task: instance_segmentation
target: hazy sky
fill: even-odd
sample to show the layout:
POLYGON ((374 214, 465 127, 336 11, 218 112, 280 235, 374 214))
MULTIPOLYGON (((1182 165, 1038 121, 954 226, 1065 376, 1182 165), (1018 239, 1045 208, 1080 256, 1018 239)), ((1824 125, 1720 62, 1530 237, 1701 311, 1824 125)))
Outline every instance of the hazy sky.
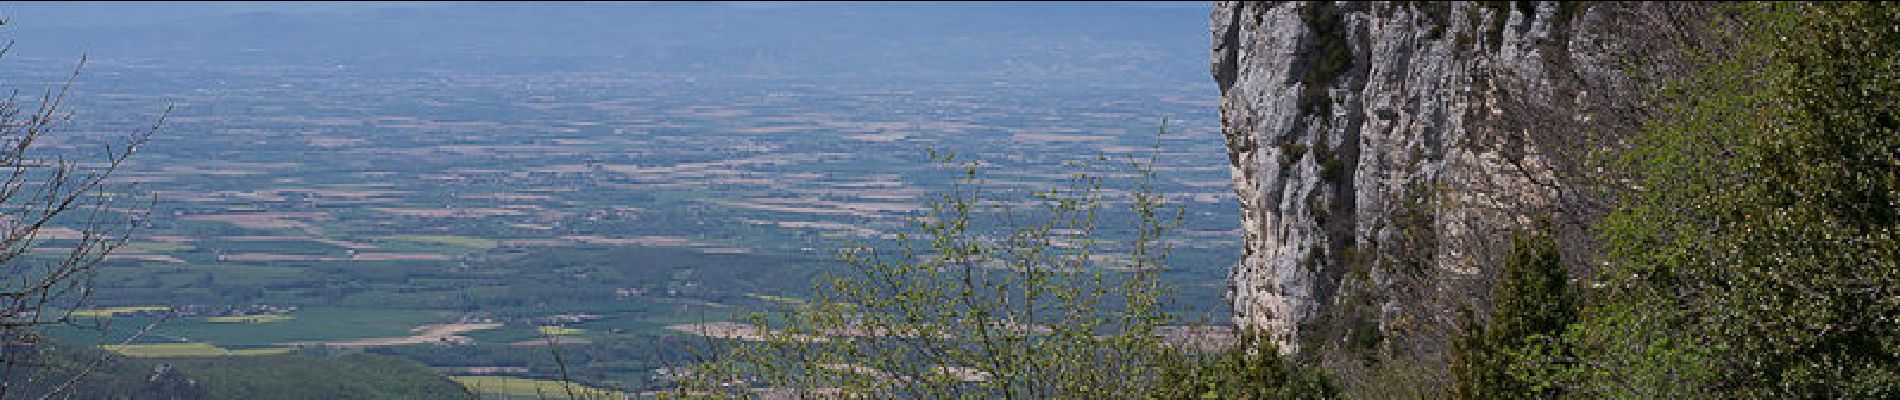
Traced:
POLYGON ((1205 82, 1208 3, 1151 2, 1053 3, 670 3, 474 3, 246 3, 200 2, 158 3, 80 2, 76 3, 7 3, 0 10, 12 22, 0 31, 17 42, 13 58, 67 60, 84 53, 105 64, 120 61, 152 65, 345 65, 382 70, 459 69, 531 72, 538 69, 609 70, 637 73, 857 77, 876 79, 1097 78, 1205 82))

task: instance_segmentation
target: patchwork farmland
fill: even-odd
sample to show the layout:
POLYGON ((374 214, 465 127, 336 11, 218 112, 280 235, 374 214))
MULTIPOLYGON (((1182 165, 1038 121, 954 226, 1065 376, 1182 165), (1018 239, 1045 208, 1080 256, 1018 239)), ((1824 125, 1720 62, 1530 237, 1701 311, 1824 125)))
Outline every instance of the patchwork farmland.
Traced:
MULTIPOLYGON (((62 335, 121 343, 109 349, 132 355, 234 356, 270 352, 368 351, 410 357, 441 368, 508 371, 539 367, 550 338, 574 351, 635 361, 600 368, 588 381, 632 390, 649 380, 652 337, 682 335, 679 326, 721 326, 743 310, 797 301, 815 272, 831 265, 835 248, 890 242, 955 175, 931 165, 930 150, 957 150, 963 158, 981 160, 987 186, 1026 193, 1062 185, 1074 170, 1071 154, 1131 157, 1157 147, 1164 192, 1175 193, 1195 231, 1179 236, 1173 280, 1184 287, 1181 309, 1219 310, 1222 272, 1237 252, 1227 171, 1197 161, 1220 150, 1210 103, 1178 100, 1197 97, 1201 87, 1063 87, 1007 85, 911 85, 902 91, 866 83, 748 79, 688 82, 659 78, 602 79, 588 74, 493 75, 444 72, 378 77, 371 84, 346 74, 233 75, 227 70, 139 70, 101 64, 103 88, 86 110, 128 110, 169 99, 177 104, 164 134, 151 142, 117 180, 150 189, 153 205, 138 213, 141 229, 101 272, 92 308, 73 315, 103 322, 64 330, 62 335), (184 92, 153 86, 156 80, 197 86, 184 92), (1167 136, 1155 136, 1162 116, 1170 117, 1167 136)), ((40 254, 51 256, 78 231, 46 230, 40 254)))

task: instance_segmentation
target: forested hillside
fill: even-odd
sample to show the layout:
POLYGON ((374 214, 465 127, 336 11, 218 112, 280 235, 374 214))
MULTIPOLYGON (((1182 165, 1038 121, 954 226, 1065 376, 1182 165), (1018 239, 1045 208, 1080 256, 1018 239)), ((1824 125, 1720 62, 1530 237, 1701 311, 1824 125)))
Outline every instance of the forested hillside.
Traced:
POLYGON ((98 399, 465 399, 475 395, 447 377, 418 363, 392 357, 362 354, 327 357, 284 355, 240 357, 187 357, 141 358, 117 356, 79 344, 56 343, 39 346, 36 355, 18 361, 36 368, 22 369, 29 373, 9 378, 9 393, 36 398, 44 394, 59 394, 53 398, 98 399))

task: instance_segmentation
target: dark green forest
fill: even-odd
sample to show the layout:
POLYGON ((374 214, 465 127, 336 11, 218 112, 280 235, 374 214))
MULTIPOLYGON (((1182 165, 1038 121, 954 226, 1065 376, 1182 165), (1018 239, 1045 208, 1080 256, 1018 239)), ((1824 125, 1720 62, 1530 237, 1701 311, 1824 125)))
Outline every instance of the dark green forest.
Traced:
POLYGON ((39 394, 58 394, 57 398, 92 399, 436 399, 469 398, 475 396, 460 385, 417 362, 392 357, 366 354, 354 354, 331 357, 316 357, 295 355, 236 357, 171 357, 159 359, 115 356, 105 351, 69 344, 50 344, 36 347, 34 355, 16 361, 30 366, 29 373, 10 377, 10 393, 39 394))

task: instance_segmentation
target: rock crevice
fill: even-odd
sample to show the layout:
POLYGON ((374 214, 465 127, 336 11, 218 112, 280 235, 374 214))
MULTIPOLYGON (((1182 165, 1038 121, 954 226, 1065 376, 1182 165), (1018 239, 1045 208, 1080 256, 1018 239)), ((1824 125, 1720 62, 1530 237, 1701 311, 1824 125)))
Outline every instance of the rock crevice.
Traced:
POLYGON ((1221 121, 1243 220, 1244 255, 1231 272, 1230 296, 1237 326, 1265 329, 1286 352, 1317 343, 1395 349, 1413 345, 1391 338, 1412 337, 1425 344, 1450 324, 1450 309, 1483 305, 1483 290, 1512 233, 1545 230, 1566 242, 1575 270, 1586 269, 1589 219, 1595 195, 1583 189, 1583 152, 1634 132, 1647 115, 1644 101, 1651 89, 1681 68, 1673 40, 1695 36, 1695 28, 1675 21, 1700 18, 1708 5, 1675 3, 1462 2, 1218 2, 1210 19, 1213 48, 1210 71, 1220 88, 1221 121))

